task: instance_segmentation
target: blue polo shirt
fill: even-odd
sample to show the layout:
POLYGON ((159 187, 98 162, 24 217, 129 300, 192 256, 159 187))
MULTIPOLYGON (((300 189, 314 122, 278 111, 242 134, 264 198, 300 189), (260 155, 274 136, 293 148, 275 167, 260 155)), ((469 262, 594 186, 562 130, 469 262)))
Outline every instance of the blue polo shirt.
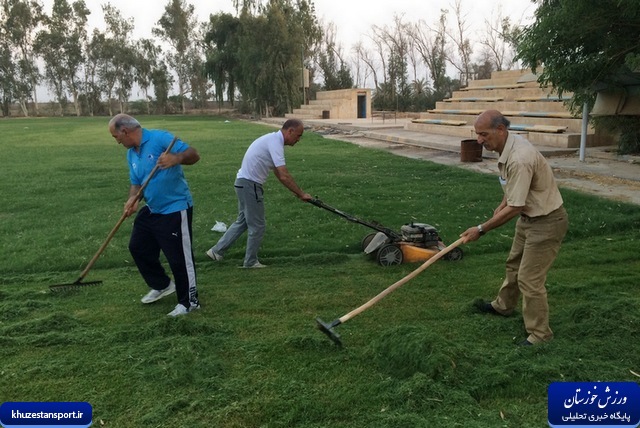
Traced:
MULTIPOLYGON (((177 165, 167 169, 158 169, 145 188, 143 196, 152 213, 157 214, 169 214, 189 208, 193 205, 192 197, 181 165, 177 165)), ((142 185, 156 164, 158 158, 166 149, 173 139, 173 135, 167 131, 159 130, 148 130, 143 128, 139 154, 133 147, 127 151, 127 157, 130 173, 130 181, 132 185, 142 185)), ((180 140, 177 140, 170 153, 180 153, 188 149, 188 145, 180 140)))

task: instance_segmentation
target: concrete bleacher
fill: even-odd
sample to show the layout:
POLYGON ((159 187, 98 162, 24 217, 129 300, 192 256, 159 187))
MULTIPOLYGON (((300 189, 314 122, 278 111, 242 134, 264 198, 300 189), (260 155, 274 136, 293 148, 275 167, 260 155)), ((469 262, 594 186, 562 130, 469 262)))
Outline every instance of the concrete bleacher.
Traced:
MULTIPOLYGON (((573 116, 562 101, 570 99, 571 94, 563 94, 562 99, 550 89, 540 87, 534 75, 525 70, 510 70, 506 71, 493 72, 491 78, 471 81, 466 87, 454 92, 450 98, 437 102, 435 108, 423 113, 404 127, 408 130, 427 133, 456 136, 463 138, 475 138, 473 124, 477 115, 486 109, 495 109, 501 111, 511 122, 511 131, 523 135, 534 145, 563 148, 576 148, 580 145, 582 122, 581 116, 573 116)), ((599 146, 612 144, 610 139, 596 135, 595 130, 589 125, 587 132, 587 146, 599 146)))
POLYGON ((293 109, 293 112, 285 115, 286 118, 297 118, 303 120, 326 119, 349 119, 358 116, 359 107, 363 108, 363 115, 371 111, 371 89, 365 89, 353 88, 351 89, 345 89, 317 92, 315 100, 311 100, 306 104, 301 105, 300 108, 293 109), (365 101, 365 106, 361 105, 363 96, 365 101))

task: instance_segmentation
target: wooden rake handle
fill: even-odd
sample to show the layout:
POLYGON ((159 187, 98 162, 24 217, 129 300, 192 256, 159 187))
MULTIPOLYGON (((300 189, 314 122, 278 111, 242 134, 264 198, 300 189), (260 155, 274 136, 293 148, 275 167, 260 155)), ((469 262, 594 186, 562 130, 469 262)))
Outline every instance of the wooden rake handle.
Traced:
MULTIPOLYGON (((105 240, 93 257, 82 272, 76 282, 77 283, 81 282, 88 273, 100 256, 102 254, 113 237, 127 217, 126 213, 123 213, 119 220, 110 232, 105 240)), ((157 162, 140 188, 135 196, 137 202, 142 198, 144 191, 148 184, 159 168, 157 162)), ((169 154, 179 137, 175 136, 172 141, 163 153, 164 154, 169 154)))
POLYGON ((434 255, 412 272, 396 282, 364 304, 348 313, 340 318, 338 322, 343 323, 371 307, 381 300, 386 296, 412 279, 438 260, 455 248, 462 244, 465 238, 459 238, 459 239, 434 255))

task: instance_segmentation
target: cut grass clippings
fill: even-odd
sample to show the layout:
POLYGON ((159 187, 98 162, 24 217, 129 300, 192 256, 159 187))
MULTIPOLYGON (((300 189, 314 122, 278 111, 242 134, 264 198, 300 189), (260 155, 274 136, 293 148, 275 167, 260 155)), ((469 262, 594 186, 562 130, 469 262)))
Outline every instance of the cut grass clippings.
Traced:
MULTIPOLYGON (((637 381, 640 370, 640 271, 639 250, 640 211, 638 207, 561 189, 570 220, 570 229, 547 281, 554 341, 528 349, 513 345, 526 337, 520 311, 508 319, 479 314, 472 309, 474 298, 493 298, 502 280, 514 226, 512 222, 463 247, 464 258, 458 262, 439 261, 370 309, 336 328, 345 346, 340 350, 314 327, 316 315, 329 322, 354 309, 418 267, 417 263, 383 268, 361 251, 361 238, 374 231, 298 200, 272 176, 266 183, 267 230, 260 254, 266 269, 240 270, 244 251, 244 237, 218 263, 211 262, 204 253, 221 235, 210 230, 216 221, 234 222, 237 206, 232 182, 250 141, 275 128, 217 117, 140 117, 143 127, 169 129, 201 152, 201 162, 184 168, 195 199, 193 230, 202 310, 175 320, 165 316, 176 304, 173 296, 145 306, 138 301, 147 290, 127 251, 131 220, 125 222, 85 280, 102 280, 104 284, 51 294, 49 285, 74 281, 120 217, 129 186, 125 152, 107 132, 108 118, 11 119, 3 121, 3 181, 0 214, 0 359, 0 401, 88 401, 93 407, 94 426, 140 427, 547 427, 547 386, 558 381, 637 381)), ((398 156, 320 137, 309 130, 295 147, 286 147, 287 166, 301 188, 346 213, 399 231, 402 224, 414 221, 434 225, 447 244, 456 240, 461 232, 489 217, 502 196, 496 177, 398 156)))

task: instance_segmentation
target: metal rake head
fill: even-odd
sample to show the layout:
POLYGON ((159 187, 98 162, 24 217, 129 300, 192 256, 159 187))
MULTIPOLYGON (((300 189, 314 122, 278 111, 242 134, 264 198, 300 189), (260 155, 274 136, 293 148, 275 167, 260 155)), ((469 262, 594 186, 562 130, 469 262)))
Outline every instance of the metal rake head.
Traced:
POLYGON ((64 291, 73 290, 83 287, 88 286, 93 286, 100 285, 104 282, 100 280, 83 282, 80 279, 72 283, 60 284, 50 285, 49 287, 52 292, 64 291))
POLYGON ((315 319, 317 328, 333 341, 338 347, 342 347, 342 343, 339 334, 333 331, 333 326, 334 327, 340 324, 340 320, 336 320, 329 324, 324 322, 319 317, 315 319))

